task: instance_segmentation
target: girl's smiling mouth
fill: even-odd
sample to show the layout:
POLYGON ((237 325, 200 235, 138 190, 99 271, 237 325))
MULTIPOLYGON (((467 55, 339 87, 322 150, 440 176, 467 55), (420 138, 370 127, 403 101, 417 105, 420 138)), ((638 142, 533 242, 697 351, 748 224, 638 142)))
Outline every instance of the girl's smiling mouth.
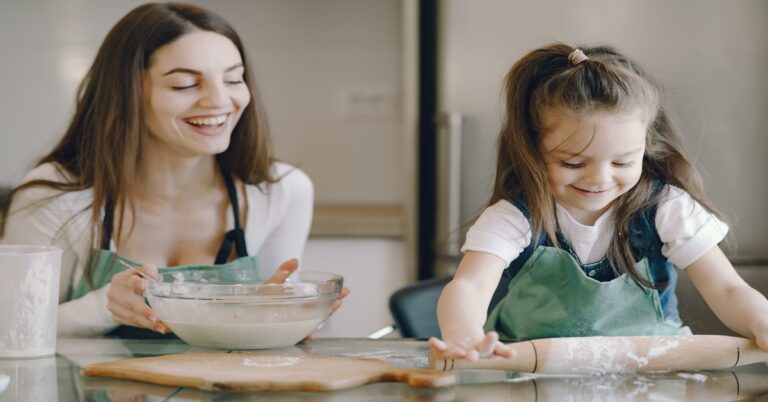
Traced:
POLYGON ((611 190, 612 188, 605 189, 601 190, 590 190, 584 189, 571 185, 570 187, 577 191, 579 193, 585 195, 600 195, 605 193, 611 190))

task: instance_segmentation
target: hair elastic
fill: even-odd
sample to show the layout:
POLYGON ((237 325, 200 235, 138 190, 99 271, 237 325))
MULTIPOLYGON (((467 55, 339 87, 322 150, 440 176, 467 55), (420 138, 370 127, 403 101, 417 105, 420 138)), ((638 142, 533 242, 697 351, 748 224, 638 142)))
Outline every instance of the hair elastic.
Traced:
POLYGON ((577 48, 572 52, 568 55, 568 61, 574 65, 577 65, 583 61, 588 59, 588 58, 583 52, 583 51, 577 48))

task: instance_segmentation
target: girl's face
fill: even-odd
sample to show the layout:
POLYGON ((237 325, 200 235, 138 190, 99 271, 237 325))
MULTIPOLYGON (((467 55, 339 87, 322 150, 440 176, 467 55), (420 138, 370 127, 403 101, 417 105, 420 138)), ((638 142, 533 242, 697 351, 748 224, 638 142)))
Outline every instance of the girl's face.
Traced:
POLYGON ((599 112, 585 116, 576 116, 552 110, 543 113, 543 121, 546 128, 542 138, 541 149, 546 164, 552 192, 557 202, 569 211, 576 220, 585 225, 592 225, 611 205, 613 201, 637 184, 641 176, 647 129, 647 123, 640 113, 615 113, 599 112))
POLYGON ((250 101, 250 93, 243 79, 244 69, 240 53, 234 44, 226 37, 210 31, 195 30, 156 50, 152 56, 150 66, 144 75, 145 107, 150 130, 149 143, 153 148, 160 146, 171 152, 182 156, 211 155, 225 151, 229 145, 231 134, 244 109, 250 101))

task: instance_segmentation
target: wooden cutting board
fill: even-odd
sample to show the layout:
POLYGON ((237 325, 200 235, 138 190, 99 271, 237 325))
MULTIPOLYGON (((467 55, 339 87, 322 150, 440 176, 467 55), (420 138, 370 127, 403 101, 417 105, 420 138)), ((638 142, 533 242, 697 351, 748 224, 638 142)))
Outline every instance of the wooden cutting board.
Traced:
POLYGON ((453 374, 433 370, 397 368, 381 360, 374 359, 313 355, 239 353, 186 353, 151 357, 126 359, 89 365, 82 368, 81 372, 84 376, 121 378, 165 385, 191 387, 212 391, 328 391, 349 388, 376 382, 402 382, 414 387, 440 387, 454 384, 453 374))

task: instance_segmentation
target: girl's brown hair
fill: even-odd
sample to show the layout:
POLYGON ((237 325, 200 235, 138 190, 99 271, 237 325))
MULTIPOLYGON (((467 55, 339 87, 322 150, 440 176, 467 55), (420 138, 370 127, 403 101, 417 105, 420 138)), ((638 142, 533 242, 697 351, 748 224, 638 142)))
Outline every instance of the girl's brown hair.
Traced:
POLYGON ((540 144, 547 128, 543 125, 543 111, 552 110, 584 116, 597 112, 643 112, 649 121, 641 178, 633 188, 615 200, 616 227, 607 257, 618 273, 625 272, 637 282, 646 286, 655 286, 633 270, 636 259, 627 240, 631 221, 644 209, 657 203, 667 191, 654 192, 654 184, 658 181, 681 188, 716 216, 722 216, 707 199, 704 192, 701 178, 685 152, 682 140, 672 124, 662 100, 660 87, 632 60, 610 47, 579 47, 588 58, 572 64, 568 56, 577 49, 564 44, 552 44, 531 52, 514 64, 507 75, 505 88, 506 112, 499 137, 496 175, 493 193, 488 204, 521 196, 527 201, 534 241, 545 233, 555 246, 559 246, 556 235, 557 227, 554 201, 540 144))
MULTIPOLYGON (((155 51, 194 30, 203 30, 217 33, 229 38, 239 51, 245 68, 244 81, 251 94, 251 101, 244 110, 232 133, 229 148, 215 157, 223 170, 248 184, 271 183, 275 181, 268 171, 273 160, 268 129, 242 42, 233 28, 221 17, 205 9, 191 5, 170 3, 148 3, 135 8, 122 18, 109 32, 100 47, 93 63, 79 87, 76 102, 76 110, 63 137, 51 152, 40 160, 37 164, 52 163, 72 180, 64 182, 45 180, 31 180, 11 190, 5 213, 9 210, 13 196, 24 189, 35 186, 44 186, 65 192, 93 189, 93 200, 90 206, 93 239, 101 239, 101 213, 108 203, 115 206, 119 233, 126 207, 133 208, 129 196, 136 187, 138 167, 141 162, 141 150, 148 131, 145 116, 142 80, 155 51)), ((92 267, 88 264, 87 276, 91 276, 92 267)))

